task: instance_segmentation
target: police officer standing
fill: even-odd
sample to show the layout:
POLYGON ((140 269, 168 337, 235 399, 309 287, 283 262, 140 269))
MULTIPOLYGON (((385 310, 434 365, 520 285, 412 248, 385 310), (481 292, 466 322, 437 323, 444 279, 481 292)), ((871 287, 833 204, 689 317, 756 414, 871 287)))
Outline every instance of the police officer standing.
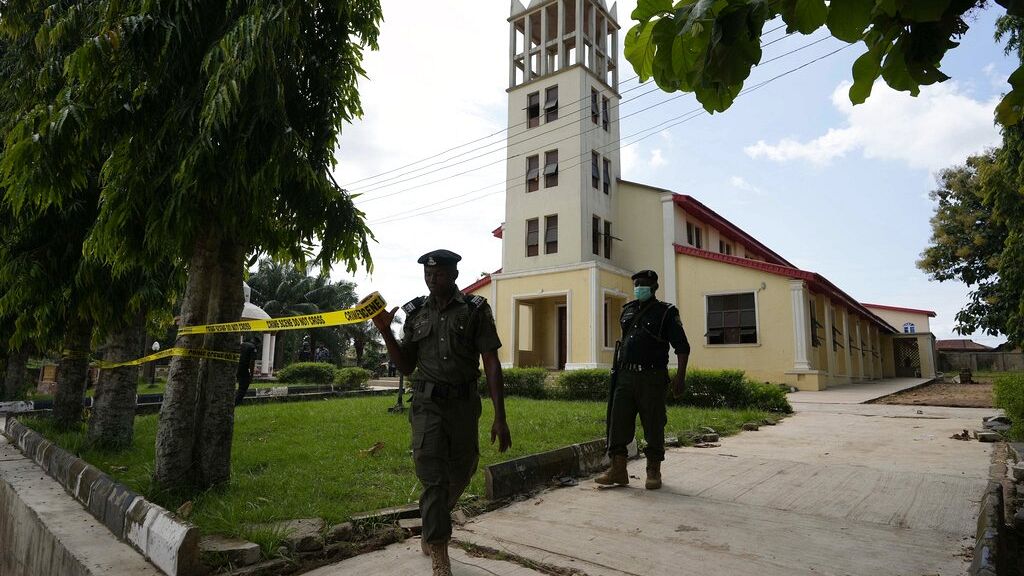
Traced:
POLYGON ((500 453, 512 446, 505 415, 502 373, 496 350, 501 346, 490 307, 482 296, 464 296, 456 287, 458 254, 445 250, 436 250, 419 257, 429 294, 412 300, 402 307, 406 315, 401 343, 396 340, 390 329, 397 308, 381 312, 372 321, 383 337, 391 360, 402 373, 408 375, 417 370, 412 386, 414 393, 409 416, 411 422, 413 457, 417 476, 424 488, 420 498, 423 550, 432 557, 433 576, 451 576, 448 544, 452 531, 450 513, 475 472, 479 459, 478 430, 481 402, 477 389, 481 357, 495 415, 491 430, 491 443, 498 439, 500 453))
POLYGON ((673 394, 677 397, 682 395, 685 385, 685 376, 690 348, 676 306, 654 298, 659 283, 657 274, 651 270, 643 270, 632 275, 635 299, 624 306, 620 321, 623 338, 617 360, 617 379, 609 398, 608 446, 611 468, 594 480, 600 485, 628 485, 629 479, 626 468, 627 446, 634 438, 636 417, 639 413, 646 440, 647 476, 645 485, 646 489, 658 489, 662 486, 660 466, 664 458, 664 429, 667 422, 666 399, 668 384, 668 349, 671 344, 677 357, 678 371, 673 383, 673 394))

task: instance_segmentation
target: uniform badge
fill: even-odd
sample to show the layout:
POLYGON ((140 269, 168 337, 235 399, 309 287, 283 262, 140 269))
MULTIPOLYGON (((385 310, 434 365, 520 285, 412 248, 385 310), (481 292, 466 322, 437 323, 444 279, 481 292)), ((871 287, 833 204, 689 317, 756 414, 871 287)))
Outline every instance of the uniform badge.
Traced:
POLYGON ((429 256, 425 264, 429 266, 435 266, 436 262, 433 256, 429 256))

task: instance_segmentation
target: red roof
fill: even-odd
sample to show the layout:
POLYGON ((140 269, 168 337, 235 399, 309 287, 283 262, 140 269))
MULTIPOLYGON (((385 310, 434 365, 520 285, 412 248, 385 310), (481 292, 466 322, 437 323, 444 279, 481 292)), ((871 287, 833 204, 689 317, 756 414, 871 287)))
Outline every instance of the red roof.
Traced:
POLYGON ((941 350, 955 351, 958 350, 970 350, 983 351, 992 350, 992 348, 969 339, 949 339, 945 340, 936 340, 936 349, 941 350))
POLYGON ((503 236, 503 225, 499 225, 497 228, 492 231, 492 235, 497 238, 501 239, 503 236))
POLYGON ((792 264, 747 233, 691 196, 673 193, 673 200, 676 205, 701 220, 715 226, 721 235, 743 244, 747 253, 762 257, 768 262, 790 267, 794 267, 792 264))
POLYGON ((864 307, 886 310, 926 315, 930 317, 936 317, 936 312, 927 310, 909 308, 867 303, 863 303, 864 307))
POLYGON ((838 300, 875 323, 886 332, 897 333, 896 329, 880 318, 819 274, 787 266, 735 256, 727 255, 696 248, 674 244, 676 254, 682 254, 739 266, 786 277, 804 280, 812 292, 825 294, 834 300, 838 300))
MULTIPOLYGON (((464 294, 468 294, 484 286, 488 285, 491 281, 491 275, 487 274, 471 284, 461 290, 464 294)), ((500 273, 503 269, 499 269, 492 273, 493 274, 500 273)))

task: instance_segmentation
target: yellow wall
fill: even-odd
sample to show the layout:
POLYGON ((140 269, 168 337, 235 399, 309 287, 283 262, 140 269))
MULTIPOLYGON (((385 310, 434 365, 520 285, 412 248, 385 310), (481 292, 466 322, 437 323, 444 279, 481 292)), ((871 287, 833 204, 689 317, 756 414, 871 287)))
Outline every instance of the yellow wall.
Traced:
MULTIPOLYGON (((660 277, 664 277, 664 250, 672 248, 665 245, 662 209, 662 196, 667 193, 628 182, 620 182, 617 206, 618 222, 613 222, 613 235, 625 240, 613 242, 613 261, 621 267, 632 270, 652 269, 656 271, 660 277)), ((633 289, 630 284, 629 293, 633 289)))
POLYGON ((780 382, 785 372, 792 370, 794 362, 794 343, 791 296, 788 278, 767 274, 754 270, 686 255, 676 255, 678 304, 691 347, 690 365, 695 368, 718 369, 742 369, 751 377, 757 380, 780 382), (758 344, 730 345, 706 345, 706 316, 705 299, 706 295, 742 291, 755 292, 758 327, 758 344))

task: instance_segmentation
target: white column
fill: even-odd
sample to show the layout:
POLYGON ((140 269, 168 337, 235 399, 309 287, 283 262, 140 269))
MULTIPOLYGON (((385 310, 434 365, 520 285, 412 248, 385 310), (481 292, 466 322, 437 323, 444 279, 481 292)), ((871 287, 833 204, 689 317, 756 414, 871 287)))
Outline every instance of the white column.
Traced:
POLYGON ((794 338, 794 371, 807 371, 811 370, 808 354, 810 346, 809 323, 807 303, 804 290, 804 284, 802 280, 790 280, 791 300, 793 316, 794 338))
POLYGON ((830 298, 824 297, 824 333, 822 341, 822 345, 826 346, 827 365, 827 369, 829 376, 834 378, 836 375, 836 362, 835 351, 833 348, 833 330, 834 326, 832 308, 832 302, 830 298))
POLYGON ((540 11, 541 21, 540 52, 540 75, 545 75, 549 72, 548 67, 547 49, 548 26, 547 16, 548 12, 546 8, 545 8, 540 11))
POLYGON ((268 367, 268 374, 273 374, 274 370, 273 362, 276 355, 276 347, 277 333, 275 332, 270 334, 270 359, 267 365, 268 367))
POLYGON ((601 50, 605 55, 600 67, 599 74, 603 82, 608 83, 607 72, 609 59, 612 57, 608 50, 608 20, 606 16, 605 18, 602 18, 602 24, 600 32, 600 46, 601 50))
POLYGON ((566 66, 566 59, 567 55, 564 49, 564 43, 563 39, 565 27, 565 16, 564 3, 569 0, 557 0, 557 52, 558 64, 557 68, 560 70, 566 66))
MULTIPOLYGON (((613 89, 618 93, 619 87, 619 68, 617 60, 618 50, 618 28, 612 27, 611 38, 610 57, 615 64, 612 74, 613 77, 612 84, 613 89)), ((613 4, 609 13, 613 21, 617 21, 617 4, 613 4)))
POLYGON ((864 353, 862 341, 861 322, 862 324, 860 317, 857 320, 855 336, 858 348, 860 348, 858 356, 858 363, 860 378, 865 380, 866 376, 864 366, 864 353))
POLYGON ((516 58, 517 54, 516 47, 516 21, 513 20, 510 24, 509 53, 510 57, 509 62, 509 87, 511 88, 516 86, 516 58))
POLYGON ((271 364, 272 360, 271 351, 271 333, 263 333, 262 336, 261 374, 271 374, 271 364))
POLYGON ((585 37, 583 33, 583 17, 585 8, 586 0, 576 0, 576 30, 575 34, 576 38, 575 44, 576 50, 576 56, 577 64, 582 64, 585 60, 584 56, 585 44, 585 37))
POLYGON ((531 18, 529 14, 527 14, 524 19, 524 30, 525 34, 524 39, 524 71, 523 84, 528 83, 532 78, 530 57, 531 59, 531 47, 532 41, 531 22, 531 18))
POLYGON ((591 342, 591 363, 593 367, 597 367, 599 360, 599 343, 602 339, 600 338, 598 333, 603 325, 601 318, 602 307, 600 302, 599 277, 597 263, 594 261, 590 270, 591 328, 590 332, 591 342))
POLYGON ((851 335, 849 331, 849 318, 848 311, 844 307, 842 314, 842 334, 843 342, 841 342, 845 354, 846 366, 846 376, 852 379, 853 371, 851 344, 851 335))
POLYGON ((590 38, 590 62, 592 67, 591 70, 598 73, 598 68, 596 64, 597 49, 596 45, 598 32, 596 29, 596 17, 598 9, 596 3, 592 3, 589 22, 590 38))
POLYGON ((675 219, 674 215, 675 207, 672 194, 663 194, 661 198, 663 235, 662 245, 663 249, 663 270, 659 282, 662 292, 661 299, 674 305, 678 306, 678 296, 676 282, 676 256, 674 247, 675 239, 675 219))

